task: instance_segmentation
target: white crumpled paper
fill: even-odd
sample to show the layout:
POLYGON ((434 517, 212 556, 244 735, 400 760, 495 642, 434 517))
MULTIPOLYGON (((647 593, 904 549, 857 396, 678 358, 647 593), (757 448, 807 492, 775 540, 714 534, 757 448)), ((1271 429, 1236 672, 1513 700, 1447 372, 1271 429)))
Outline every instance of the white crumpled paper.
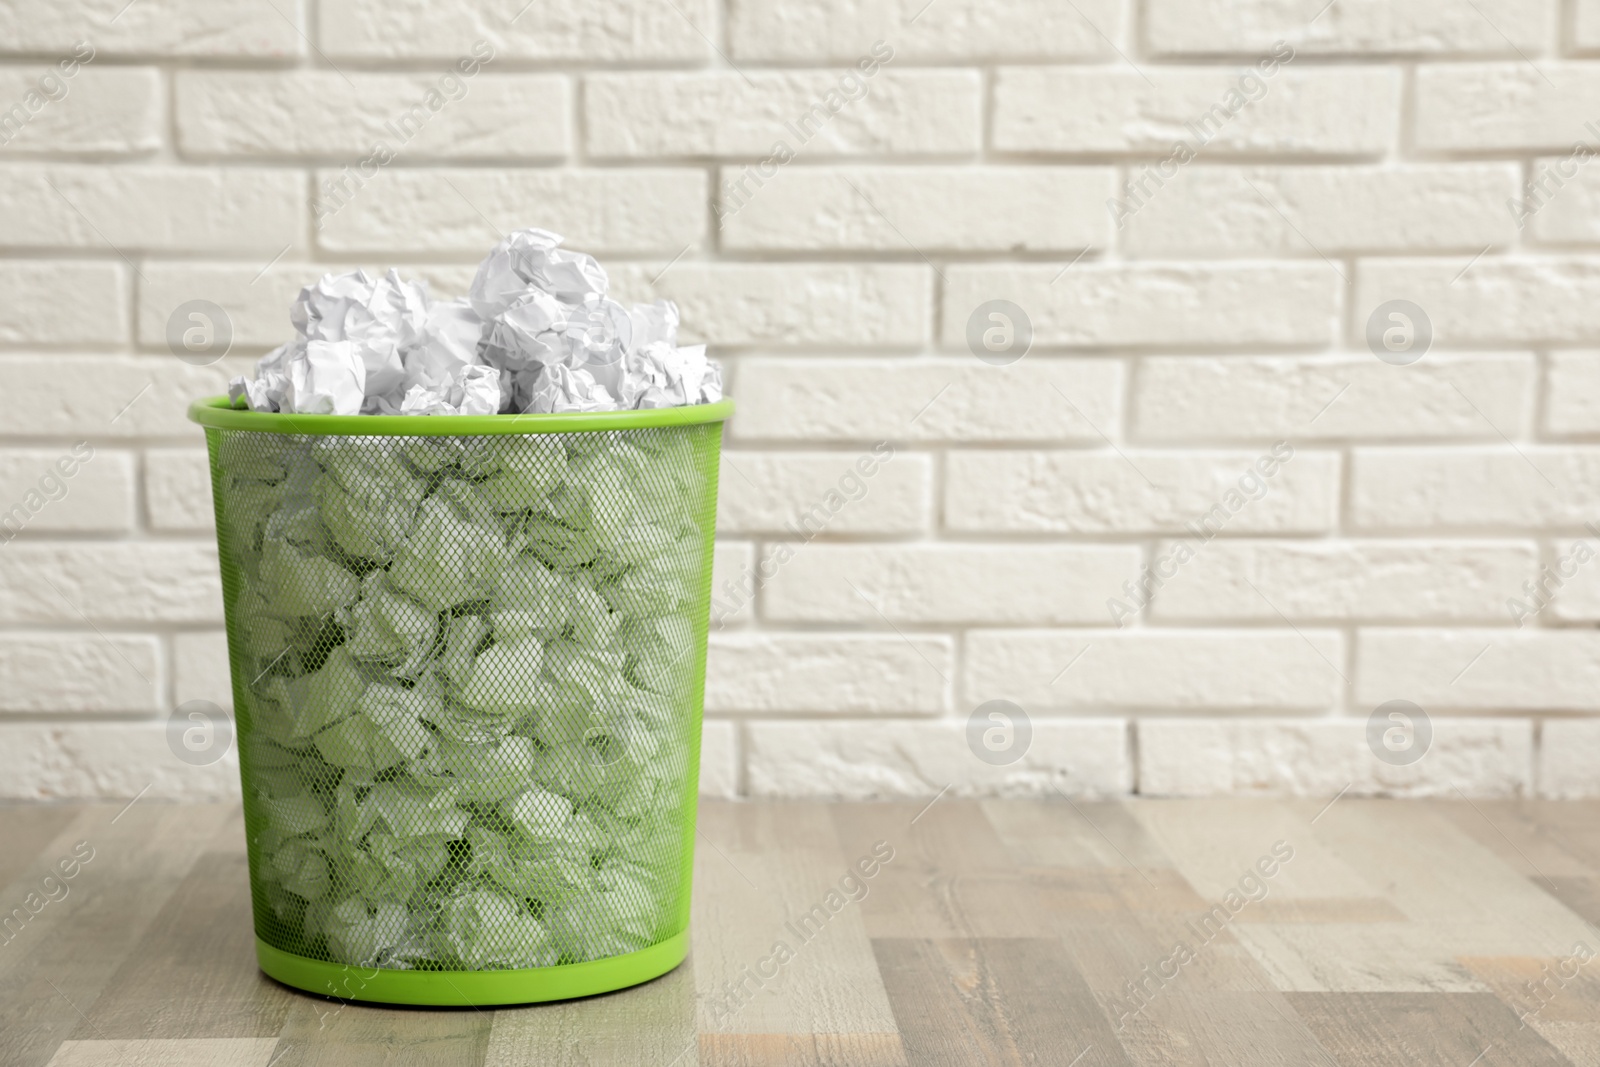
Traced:
POLYGON ((677 347, 678 308, 669 300, 626 308, 606 295, 609 282, 604 269, 589 255, 561 249, 561 236, 531 227, 508 235, 481 262, 467 299, 431 301, 425 283, 404 281, 394 269, 376 281, 362 271, 326 276, 302 291, 290 312, 298 337, 260 360, 253 378, 235 378, 228 392, 254 410, 299 413, 434 415, 628 410, 709 403, 722 399, 720 367, 706 357, 704 345, 677 347))

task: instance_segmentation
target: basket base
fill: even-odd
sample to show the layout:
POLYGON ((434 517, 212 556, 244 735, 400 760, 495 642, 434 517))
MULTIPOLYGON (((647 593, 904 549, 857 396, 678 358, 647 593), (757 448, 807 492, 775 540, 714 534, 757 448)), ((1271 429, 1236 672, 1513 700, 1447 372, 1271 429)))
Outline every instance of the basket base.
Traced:
POLYGON ((258 965, 268 976, 297 989, 339 999, 401 1005, 481 1007, 534 1003, 587 996, 637 985, 668 973, 685 959, 688 947, 688 930, 655 945, 624 955, 579 963, 536 968, 474 971, 438 971, 367 968, 310 959, 277 949, 256 938, 258 965))

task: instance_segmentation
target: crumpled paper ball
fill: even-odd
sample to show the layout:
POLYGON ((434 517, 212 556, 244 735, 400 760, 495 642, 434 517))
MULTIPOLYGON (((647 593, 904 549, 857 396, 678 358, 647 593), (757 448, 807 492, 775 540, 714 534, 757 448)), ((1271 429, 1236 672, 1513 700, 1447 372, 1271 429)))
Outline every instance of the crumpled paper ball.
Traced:
POLYGON ((592 256, 562 249, 560 235, 531 227, 511 233, 480 264, 467 299, 431 302, 425 283, 404 281, 393 269, 376 282, 363 271, 326 276, 302 290, 290 313, 299 337, 262 358, 253 379, 237 378, 230 385, 230 396, 255 410, 306 413, 431 415, 629 410, 716 402, 722 395, 720 367, 706 358, 704 346, 677 347, 678 309, 669 300, 626 308, 606 295, 610 279, 592 256))

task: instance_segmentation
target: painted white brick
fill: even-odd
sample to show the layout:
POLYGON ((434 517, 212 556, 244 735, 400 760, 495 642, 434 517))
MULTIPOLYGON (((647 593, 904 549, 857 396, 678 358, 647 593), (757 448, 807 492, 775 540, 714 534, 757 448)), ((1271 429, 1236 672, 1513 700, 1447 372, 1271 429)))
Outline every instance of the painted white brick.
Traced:
POLYGON ((1408 299, 1422 308, 1431 321, 1434 347, 1456 344, 1533 344, 1541 342, 1591 342, 1600 332, 1600 258, 1568 257, 1484 257, 1468 267, 1469 258, 1361 260, 1356 273, 1354 319, 1360 331, 1379 305, 1391 299, 1408 299))
POLYGON ((684 340, 706 340, 716 345, 757 345, 775 347, 909 347, 926 343, 931 314, 933 273, 924 265, 876 264, 746 264, 681 261, 674 265, 622 266, 611 270, 614 294, 619 300, 672 299, 681 307, 684 340))
POLYGON ((638 253, 675 255, 705 234, 707 186, 705 175, 697 170, 633 169, 617 170, 385 169, 362 185, 355 169, 317 171, 318 245, 331 252, 389 254, 398 242, 413 250, 460 252, 480 259, 507 231, 537 223, 562 235, 570 248, 596 254, 638 253))
POLYGON ((1058 791, 1078 795, 1101 796, 1128 793, 1132 780, 1125 723, 1111 719, 1033 720, 1030 748, 1016 763, 998 767, 979 760, 967 745, 966 722, 753 722, 747 726, 749 789, 753 796, 806 796, 857 800, 934 795, 947 788, 953 796, 1054 796, 1058 791))
POLYGON ((100 448, 90 452, 87 461, 66 445, 54 448, 0 450, 0 544, 22 531, 32 534, 60 531, 125 532, 134 526, 134 488, 132 455, 100 448))
POLYGON ((781 153, 774 147, 781 142, 789 153, 805 158, 873 153, 896 154, 966 154, 978 151, 981 140, 981 81, 977 71, 881 69, 870 78, 839 70, 644 72, 588 75, 583 90, 587 152, 594 157, 730 157, 763 160, 781 153))
POLYGON ((0 723, 0 796, 10 800, 55 801, 134 797, 142 792, 145 799, 199 801, 236 797, 240 791, 236 748, 210 766, 193 766, 180 761, 168 747, 165 721, 131 723, 103 722, 73 724, 0 723))
POLYGON ((1548 358, 1548 369, 1544 403, 1544 430, 1556 434, 1587 434, 1600 433, 1600 351, 1554 352, 1548 358))
POLYGON ((1166 159, 1181 140, 1204 156, 1276 153, 1311 155, 1374 155, 1386 151, 1394 142, 1400 107, 1400 79, 1398 70, 1356 67, 1309 70, 1279 68, 1270 79, 1257 79, 1266 92, 1247 82, 1241 89, 1242 67, 1218 67, 1003 67, 995 81, 993 147, 1015 152, 1149 153, 1166 159), (1256 99, 1230 111, 1253 93, 1256 99))
POLYGON ((0 359, 0 395, 8 400, 7 418, 0 425, 0 435, 90 437, 180 436, 194 442, 201 432, 184 414, 194 399, 225 393, 229 377, 246 372, 248 362, 230 359, 208 367, 195 367, 170 357, 71 356, 31 357, 16 356, 0 359))
POLYGON ((145 454, 144 481, 146 506, 151 527, 158 531, 205 533, 214 529, 214 514, 208 456, 204 448, 183 449, 150 449, 145 454))
POLYGON ((1529 624, 1542 609, 1545 618, 1569 622, 1600 622, 1600 541, 1591 535, 1579 540, 1558 540, 1546 546, 1540 572, 1531 589, 1520 585, 1503 593, 1501 605, 1507 619, 1529 624))
POLYGON ((344 75, 331 71, 179 71, 175 79, 176 126, 179 145, 185 152, 206 155, 347 157, 367 159, 380 144, 402 160, 434 157, 555 159, 569 151, 570 88, 566 78, 552 75, 503 75, 481 72, 469 78, 446 66, 440 72, 414 75, 351 73, 344 75))
POLYGON ((1369 629, 1359 632, 1357 643, 1357 700, 1368 709, 1395 698, 1413 701, 1431 714, 1452 709, 1503 711, 1600 711, 1600 632, 1589 630, 1539 630, 1528 628, 1516 631, 1496 630, 1369 629))
POLYGON ((1433 737, 1429 751, 1415 763, 1398 767, 1376 759, 1367 744, 1365 719, 1303 720, 1266 719, 1143 719, 1138 722, 1140 793, 1154 796, 1291 795, 1332 799, 1335 795, 1434 796, 1457 797, 1457 789, 1470 796, 1507 797, 1527 795, 1531 790, 1532 723, 1526 720, 1468 718, 1432 719, 1433 737))
POLYGON ((811 714, 936 713, 950 709, 949 679, 954 675, 954 649, 951 637, 872 634, 746 633, 717 635, 712 639, 708 656, 706 706, 710 711, 811 714))
POLYGON ((723 452, 719 491, 718 530, 730 533, 786 533, 790 536, 851 533, 910 534, 926 531, 930 518, 932 458, 926 455, 896 454, 886 448, 884 453, 862 452, 794 453, 723 452))
POLYGON ((1330 532, 1337 521, 1340 465, 1337 453, 1297 452, 1281 465, 1266 452, 1046 451, 982 451, 952 453, 947 459, 944 519, 947 528, 960 531, 1095 533, 1177 532, 1211 514, 1210 529, 1232 535, 1249 532, 1330 532), (1272 475, 1263 479, 1255 465, 1264 456, 1272 475))
POLYGON ((1118 37, 1121 15, 1118 0, 1085 0, 1074 5, 1059 5, 1037 0, 953 0, 923 7, 924 0, 885 3, 872 0, 828 0, 823 4, 802 0, 732 0, 729 11, 729 39, 734 59, 853 62, 870 57, 874 43, 883 42, 893 49, 894 61, 996 59, 1004 60, 1069 59, 1115 56, 1102 33, 1114 40, 1118 37))
POLYGON ((1390 365, 1364 352, 1356 355, 1229 357, 1176 356, 1147 358, 1140 363, 1133 403, 1134 434, 1150 440, 1287 439, 1293 442, 1334 438, 1500 438, 1496 428, 1512 436, 1530 428, 1538 378, 1536 361, 1530 354, 1435 354, 1403 368, 1390 365))
POLYGON ((736 626, 753 620, 756 590, 759 585, 755 545, 749 542, 726 541, 719 539, 713 547, 712 601, 710 612, 710 626, 714 632, 729 626, 736 626))
POLYGON ((220 583, 215 547, 204 543, 146 542, 93 542, 31 543, 16 541, 0 549, 0 622, 80 625, 84 623, 219 622, 222 616, 220 583))
POLYGON ((575 5, 553 0, 537 0, 520 13, 490 0, 331 0, 319 5, 319 40, 329 55, 369 58, 433 58, 454 60, 469 53, 474 42, 481 40, 492 46, 496 60, 548 60, 584 62, 642 61, 705 61, 713 56, 708 38, 716 33, 711 0, 676 0, 670 5, 647 0, 620 0, 602 5, 575 5))
POLYGON ((968 321, 987 300, 1006 299, 1020 306, 1031 322, 1033 345, 1076 346, 1183 344, 1322 344, 1335 337, 1343 281, 1329 265, 1321 263, 1186 263, 973 264, 947 267, 941 338, 948 347, 965 349, 968 321))
POLYGON ((1122 582, 1134 578, 1140 552, 1134 546, 925 544, 885 545, 839 545, 814 543, 799 545, 762 591, 762 617, 776 621, 883 624, 888 623, 1083 623, 1103 620, 1105 598, 1118 594, 1122 582))
POLYGON ((165 251, 265 251, 261 265, 275 252, 298 243, 304 230, 305 179, 300 174, 283 170, 187 167, 163 165, 114 167, 17 163, 0 166, 0 244, 15 247, 86 247, 100 253, 145 249, 165 251))
POLYGON ((1110 220, 1102 202, 1112 193, 1114 173, 1108 167, 891 167, 845 168, 792 166, 758 187, 751 178, 739 185, 744 168, 722 167, 719 189, 722 244, 727 249, 921 251, 1026 251, 1085 248, 1109 244, 1110 220))
POLYGON ((1100 433, 1116 435, 1123 369, 1110 360, 1030 358, 1009 366, 989 366, 969 357, 929 360, 840 358, 750 359, 740 364, 734 434, 742 439, 897 441, 1101 441, 1100 433))
POLYGON ((962 688, 970 705, 997 698, 1012 699, 1028 710, 1068 710, 1094 713, 1149 710, 1239 712, 1328 711, 1336 704, 1343 685, 1343 639, 1336 631, 1304 629, 1298 634, 1280 628, 1267 630, 988 630, 968 634, 962 688))
POLYGON ((1422 65, 1416 72, 1415 137, 1418 148, 1428 151, 1545 150, 1567 152, 1577 141, 1592 143, 1596 135, 1584 126, 1599 119, 1592 104, 1600 90, 1600 62, 1540 60, 1537 65, 1518 59, 1495 63, 1422 65))
POLYGON ((732 800, 738 796, 740 758, 737 739, 737 724, 724 720, 707 720, 703 723, 700 755, 699 778, 699 792, 701 796, 732 800))
POLYGON ((173 702, 175 707, 192 700, 208 700, 226 710, 232 711, 233 698, 226 634, 218 630, 176 634, 173 638, 173 702))
POLYGON ((92 633, 42 634, 7 634, 0 638, 0 711, 65 716, 75 713, 150 712, 160 707, 160 654, 153 637, 122 634, 96 635, 92 633))
POLYGON ((1575 43, 1580 47, 1591 50, 1600 46, 1600 0, 1575 0, 1573 36, 1575 43))
MULTIPOLYGON (((1154 594, 1150 617, 1160 620, 1196 621, 1213 620, 1279 622, 1281 618, 1316 621, 1453 619, 1511 624, 1504 600, 1539 569, 1537 547, 1531 542, 1384 541, 1234 542, 1216 540, 1204 545, 1154 594)), ((1159 548, 1159 555, 1170 555, 1175 543, 1170 541, 1159 548)))
MULTIPOLYGON (((140 344, 165 352, 167 321, 180 305, 196 299, 211 300, 226 311, 235 349, 272 348, 295 336, 288 314, 302 287, 314 283, 322 274, 347 272, 363 265, 279 261, 264 270, 260 264, 213 262, 152 262, 142 266, 137 311, 140 344)), ((396 267, 403 277, 426 281, 434 298, 447 299, 466 294, 476 266, 400 266, 396 267)), ((372 262, 362 267, 377 278, 389 265, 372 262)))
MULTIPOLYGON (((1507 217, 1521 222, 1524 234, 1543 244, 1594 244, 1600 237, 1600 224, 1595 217, 1600 208, 1600 169, 1591 166, 1595 159, 1581 160, 1561 156, 1536 159, 1529 164, 1530 176, 1526 183, 1520 183, 1514 200, 1508 200, 1503 209, 1507 217)), ((1587 144, 1593 144, 1597 136, 1586 129, 1580 139, 1587 144)))
MULTIPOLYGON (((1304 257, 1366 251, 1480 250, 1487 244, 1511 244, 1517 230, 1504 202, 1518 191, 1521 176, 1515 165, 1495 163, 1374 167, 1188 167, 1158 188, 1152 181, 1140 186, 1149 197, 1122 194, 1118 212, 1124 228, 1123 247, 1140 254, 1208 256, 1274 254, 1304 257)), ((1137 182, 1144 171, 1134 167, 1130 180, 1137 182)))
POLYGON ((0 51, 70 56, 79 41, 92 41, 96 59, 113 56, 283 57, 304 55, 304 25, 299 5, 274 6, 250 0, 144 0, 130 5, 124 0, 85 0, 65 5, 41 5, 28 0, 6 0, 0 4, 0 51))
POLYGON ((83 261, 25 260, 0 261, 0 291, 8 295, 0 304, 0 343, 11 345, 115 345, 128 339, 125 271, 120 264, 83 261), (67 306, 58 299, 61 293, 74 293, 77 299, 67 306))
POLYGON ((1278 41, 1285 41, 1301 54, 1381 55, 1479 53, 1516 55, 1515 48, 1534 56, 1546 47, 1557 8, 1555 0, 1431 0, 1425 3, 1393 3, 1386 0, 1344 0, 1323 11, 1305 10, 1273 0, 1152 0, 1145 14, 1146 38, 1152 50, 1160 54, 1267 55, 1278 41))
POLYGON ((1595 772, 1600 763, 1600 719, 1545 719, 1540 727, 1540 748, 1538 770, 1538 795, 1550 799, 1591 799, 1600 795, 1600 775, 1595 772))
POLYGON ((1357 449, 1352 456, 1350 512, 1356 526, 1363 529, 1470 529, 1494 526, 1521 529, 1580 529, 1584 523, 1600 519, 1600 447, 1522 445, 1515 447, 1471 448, 1357 449))
POLYGON ((161 106, 159 74, 155 69, 81 66, 68 78, 57 65, 14 67, 0 72, 0 138, 4 138, 4 154, 53 152, 110 154, 148 152, 161 147, 161 106))

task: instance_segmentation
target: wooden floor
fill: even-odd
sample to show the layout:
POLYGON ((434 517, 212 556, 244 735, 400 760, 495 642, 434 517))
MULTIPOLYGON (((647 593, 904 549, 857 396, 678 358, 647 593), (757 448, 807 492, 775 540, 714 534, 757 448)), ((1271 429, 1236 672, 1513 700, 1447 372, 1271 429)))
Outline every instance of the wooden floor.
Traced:
POLYGON ((216 1067, 418 1065, 1059 1064, 1068 1067, 1123 1065, 1391 1064, 1487 1067, 1600 1063, 1600 804, 1363 801, 962 801, 946 797, 933 805, 705 804, 697 859, 692 956, 678 971, 640 988, 578 1002, 505 1010, 392 1010, 305 996, 268 981, 254 967, 241 821, 234 807, 135 805, 0 808, 0 907, 35 905, 38 913, 0 945, 0 1065, 216 1067), (81 841, 94 853, 69 882, 44 879, 81 841), (874 849, 893 858, 846 877, 874 849))

